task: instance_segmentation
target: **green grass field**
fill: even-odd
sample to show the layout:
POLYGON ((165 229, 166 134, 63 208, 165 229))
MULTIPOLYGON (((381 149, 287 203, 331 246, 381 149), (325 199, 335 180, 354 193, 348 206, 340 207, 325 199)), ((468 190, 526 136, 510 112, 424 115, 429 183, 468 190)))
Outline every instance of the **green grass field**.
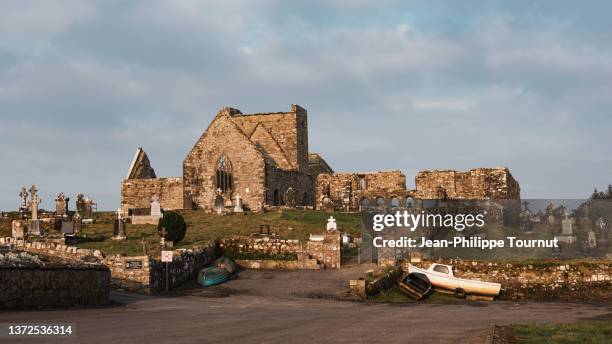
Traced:
MULTIPOLYGON (((322 211, 289 210, 252 214, 239 215, 237 214, 222 216, 211 214, 198 210, 185 210, 180 211, 189 226, 184 240, 177 244, 175 248, 185 248, 204 243, 212 239, 225 238, 237 235, 247 235, 259 232, 260 225, 266 224, 270 226, 270 230, 286 239, 307 239, 311 233, 324 233, 326 229, 327 218, 331 215, 322 211)), ((76 245, 82 248, 99 249, 107 254, 142 255, 143 251, 142 238, 146 241, 150 255, 159 253, 159 236, 155 225, 126 225, 127 241, 112 241, 113 223, 95 223, 85 227, 82 234, 87 240, 76 245)), ((338 224, 338 228, 355 236, 359 236, 361 231, 361 215, 354 213, 334 213, 333 215, 338 224)))
POLYGON ((612 320, 604 321, 587 321, 565 324, 542 324, 514 325, 511 327, 510 342, 519 344, 534 344, 539 343, 562 344, 600 344, 612 342, 612 320))

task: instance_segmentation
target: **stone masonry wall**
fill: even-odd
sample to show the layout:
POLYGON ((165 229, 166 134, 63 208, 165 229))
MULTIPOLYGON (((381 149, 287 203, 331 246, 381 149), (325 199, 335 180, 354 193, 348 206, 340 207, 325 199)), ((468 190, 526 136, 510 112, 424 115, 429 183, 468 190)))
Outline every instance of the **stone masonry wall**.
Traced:
POLYGON ((445 192, 448 199, 520 199, 520 188, 518 183, 513 177, 507 168, 497 167, 499 168, 479 168, 464 172, 460 172, 452 170, 428 171, 422 171, 418 173, 415 179, 416 187, 416 197, 420 199, 440 199, 440 187, 445 192))
POLYGON ((168 178, 140 179, 124 179, 121 184, 121 208, 125 213, 129 209, 150 208, 151 198, 156 194, 159 198, 161 208, 167 210, 180 209, 184 209, 183 190, 183 179, 179 177, 172 177, 168 178))
POLYGON ((2 288, 0 295, 0 309, 36 309, 56 307, 93 306, 105 305, 109 303, 111 273, 108 268, 101 264, 94 264, 59 262, 30 262, 23 263, 22 259, 24 253, 18 254, 11 252, 0 256, 5 259, 0 259, 0 284, 2 288))
POLYGON ((218 239, 219 247, 224 250, 232 251, 238 253, 260 253, 273 255, 292 254, 297 253, 303 250, 302 246, 299 240, 284 239, 271 237, 261 237, 261 238, 241 236, 237 236, 227 239, 218 239))
POLYGON ((236 194, 240 195, 245 207, 257 212, 263 208, 265 193, 265 159, 257 148, 231 119, 231 109, 223 109, 216 117, 185 159, 183 165, 184 195, 187 208, 202 208, 210 211, 214 211, 215 201, 217 196, 216 171, 220 157, 225 156, 231 164, 233 180, 232 190, 222 194, 225 204, 233 202, 236 194))
POLYGON ((389 200, 394 197, 402 199, 411 195, 410 191, 406 189, 406 177, 399 171, 382 171, 384 172, 362 173, 328 173, 318 175, 316 182, 316 207, 320 209, 332 206, 334 209, 353 210, 358 209, 363 198, 370 198, 374 201, 377 196, 389 200))
MULTIPOLYGON (((0 244, 11 243, 18 249, 34 253, 57 257, 71 261, 80 262, 95 259, 110 269, 113 284, 118 287, 149 293, 165 290, 165 264, 161 263, 160 259, 147 256, 122 256, 116 255, 106 256, 98 250, 82 249, 62 244, 39 242, 16 241, 10 238, 0 238, 0 244)), ((175 249, 173 261, 169 266, 170 288, 175 287, 193 278, 200 269, 210 264, 215 258, 215 242, 202 246, 198 246, 188 249, 175 249)))

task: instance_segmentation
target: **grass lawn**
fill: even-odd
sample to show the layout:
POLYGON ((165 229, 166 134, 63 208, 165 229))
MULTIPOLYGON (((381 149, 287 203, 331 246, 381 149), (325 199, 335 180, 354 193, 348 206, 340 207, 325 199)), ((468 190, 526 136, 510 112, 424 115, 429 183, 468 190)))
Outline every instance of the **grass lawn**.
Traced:
MULTIPOLYGON (((212 239, 228 237, 235 235, 247 235, 258 232, 260 225, 265 224, 269 225, 271 231, 286 239, 297 239, 304 240, 308 238, 310 233, 325 233, 327 220, 330 214, 322 211, 302 210, 287 210, 253 214, 220 216, 216 214, 209 214, 199 210, 183 210, 179 211, 186 219, 188 229, 184 240, 177 244, 175 248, 184 248, 204 243, 212 239)), ((85 227, 83 231, 87 241, 76 244, 81 248, 99 249, 107 254, 143 255, 142 238, 146 241, 150 254, 159 254, 159 237, 157 233, 157 227, 153 225, 126 225, 127 241, 112 241, 113 223, 95 223, 85 227)), ((361 216, 357 213, 333 213, 339 229, 354 236, 360 236, 361 230, 361 216)))
POLYGON ((576 343, 587 344, 612 343, 612 320, 605 321, 587 321, 565 324, 543 324, 515 325, 511 326, 510 343, 531 344, 539 343, 564 344, 576 343))

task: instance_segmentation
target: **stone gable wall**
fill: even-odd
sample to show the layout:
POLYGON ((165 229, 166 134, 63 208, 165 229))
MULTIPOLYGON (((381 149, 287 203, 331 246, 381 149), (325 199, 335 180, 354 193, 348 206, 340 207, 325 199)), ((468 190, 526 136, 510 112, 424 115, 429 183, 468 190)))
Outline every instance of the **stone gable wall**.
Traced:
POLYGON ((124 179, 121 184, 121 209, 126 212, 130 209, 150 208, 151 199, 155 194, 159 197, 161 208, 167 210, 180 209, 184 209, 183 190, 183 179, 179 177, 171 177, 167 178, 141 179, 124 179))
POLYGON ((215 118, 204 135, 196 144, 183 163, 184 196, 187 201, 185 205, 187 208, 196 207, 213 211, 216 197, 216 169, 220 156, 224 155, 231 161, 234 188, 231 193, 227 192, 223 194, 224 203, 233 202, 236 193, 240 194, 245 207, 258 212, 263 208, 265 189, 265 163, 264 158, 255 146, 231 120, 227 115, 222 113, 215 118))

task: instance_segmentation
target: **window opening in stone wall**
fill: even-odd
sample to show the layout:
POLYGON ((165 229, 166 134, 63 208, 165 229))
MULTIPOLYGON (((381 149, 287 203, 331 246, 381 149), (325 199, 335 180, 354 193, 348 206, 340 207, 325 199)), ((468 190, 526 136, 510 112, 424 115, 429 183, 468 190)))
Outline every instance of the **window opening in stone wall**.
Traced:
POLYGON ((217 189, 221 190, 221 192, 231 191, 233 187, 233 181, 232 166, 230 160, 225 156, 221 156, 219 160, 217 165, 216 176, 216 183, 217 189))

